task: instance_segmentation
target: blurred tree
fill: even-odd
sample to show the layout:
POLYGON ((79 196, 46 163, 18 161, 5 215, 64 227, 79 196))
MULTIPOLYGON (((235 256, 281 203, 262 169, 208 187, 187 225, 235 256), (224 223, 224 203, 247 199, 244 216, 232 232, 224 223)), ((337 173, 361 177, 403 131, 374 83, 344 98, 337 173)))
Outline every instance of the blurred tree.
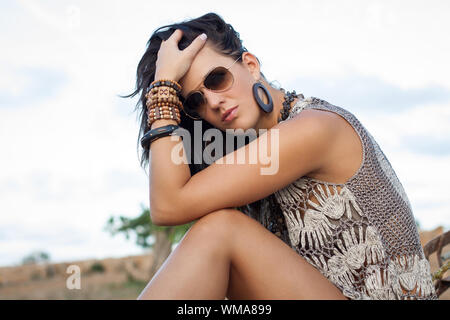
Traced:
POLYGON ((136 238, 136 244, 143 248, 151 248, 153 253, 153 261, 150 273, 153 276, 170 254, 172 250, 172 245, 179 242, 187 231, 194 223, 195 221, 183 225, 173 226, 158 226, 153 224, 150 217, 150 210, 141 205, 141 213, 136 217, 132 218, 123 216, 115 217, 111 216, 108 220, 105 229, 107 231, 113 236, 119 233, 125 234, 126 239, 130 239, 130 234, 135 234, 136 238))
POLYGON ((47 252, 41 251, 35 251, 25 256, 22 260, 22 264, 24 265, 33 264, 44 263, 49 261, 50 260, 50 256, 47 252))

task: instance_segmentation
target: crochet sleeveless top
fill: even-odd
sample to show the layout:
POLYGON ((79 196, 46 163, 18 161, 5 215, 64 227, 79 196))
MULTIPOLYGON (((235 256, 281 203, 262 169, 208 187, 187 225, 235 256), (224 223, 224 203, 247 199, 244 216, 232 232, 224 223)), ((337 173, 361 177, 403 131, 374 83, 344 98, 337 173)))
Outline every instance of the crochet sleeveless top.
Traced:
POLYGON ((293 249, 317 269, 350 299, 437 299, 431 276, 429 263, 424 256, 411 206, 406 194, 390 163, 373 137, 353 114, 346 110, 315 97, 304 98, 301 94, 298 102, 293 106, 286 121, 292 118, 304 110, 311 108, 333 112, 344 118, 358 134, 363 147, 363 159, 359 169, 346 183, 338 184, 303 176, 271 195, 254 203, 236 208, 259 222, 293 249))

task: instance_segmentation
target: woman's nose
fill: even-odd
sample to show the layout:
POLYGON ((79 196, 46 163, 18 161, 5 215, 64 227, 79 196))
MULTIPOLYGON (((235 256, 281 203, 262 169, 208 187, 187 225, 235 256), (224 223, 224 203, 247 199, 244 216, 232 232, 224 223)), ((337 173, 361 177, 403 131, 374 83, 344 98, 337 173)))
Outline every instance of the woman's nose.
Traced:
POLYGON ((224 99, 222 95, 219 93, 208 90, 204 90, 203 94, 204 94, 207 104, 210 108, 215 109, 219 108, 221 104, 225 103, 224 102, 224 99))

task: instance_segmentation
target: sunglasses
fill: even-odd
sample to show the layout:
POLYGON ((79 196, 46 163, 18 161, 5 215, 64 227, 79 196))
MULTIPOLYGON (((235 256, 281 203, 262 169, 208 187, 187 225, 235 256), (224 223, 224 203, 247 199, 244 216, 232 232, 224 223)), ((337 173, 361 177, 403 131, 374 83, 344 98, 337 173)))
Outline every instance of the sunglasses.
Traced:
MULTIPOLYGON (((220 66, 213 68, 205 77, 200 88, 204 87, 208 90, 215 92, 222 92, 227 90, 231 88, 234 82, 234 78, 232 74, 229 70, 241 57, 240 56, 227 68, 220 66)), ((183 109, 186 114, 191 118, 195 120, 201 119, 198 113, 199 109, 205 104, 206 100, 202 92, 198 90, 195 90, 187 95, 183 102, 183 109)))

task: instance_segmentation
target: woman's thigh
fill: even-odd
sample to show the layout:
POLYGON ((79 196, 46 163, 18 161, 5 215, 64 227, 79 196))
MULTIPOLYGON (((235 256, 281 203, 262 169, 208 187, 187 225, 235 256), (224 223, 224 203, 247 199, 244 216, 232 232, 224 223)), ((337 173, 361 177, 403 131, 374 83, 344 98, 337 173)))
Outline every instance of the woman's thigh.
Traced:
POLYGON ((230 265, 229 284, 226 298, 233 300, 240 299, 346 299, 339 289, 303 258, 299 254, 255 220, 237 210, 231 209, 224 209, 207 215, 198 220, 196 224, 209 232, 216 232, 221 234, 221 238, 226 242, 231 263, 230 265))

